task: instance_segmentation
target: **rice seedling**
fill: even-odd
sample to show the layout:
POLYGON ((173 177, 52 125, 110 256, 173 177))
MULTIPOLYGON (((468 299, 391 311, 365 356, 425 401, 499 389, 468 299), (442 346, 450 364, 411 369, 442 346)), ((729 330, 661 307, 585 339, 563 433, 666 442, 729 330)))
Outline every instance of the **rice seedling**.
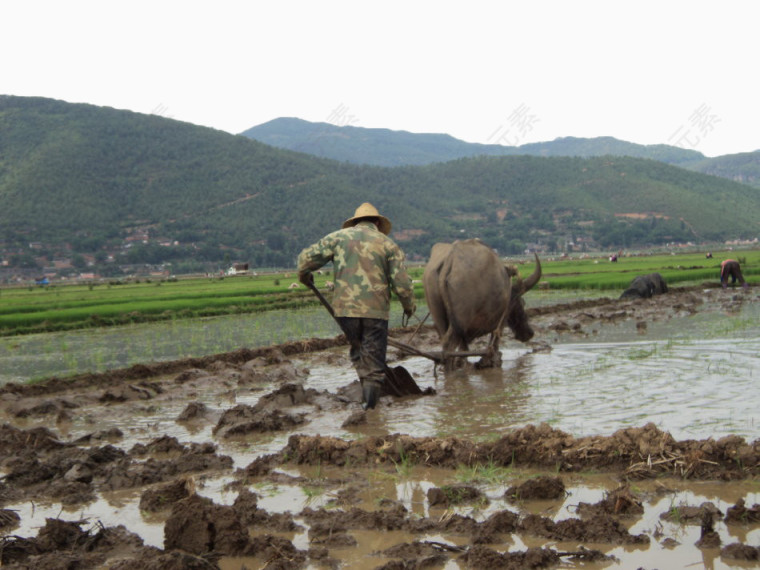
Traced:
POLYGON ((641 347, 637 347, 629 349, 624 355, 626 359, 634 361, 639 360, 643 360, 657 355, 657 346, 655 345, 651 348, 641 347))
POLYGON ((403 478, 407 478, 411 476, 414 465, 411 459, 404 449, 399 445, 398 451, 399 457, 399 461, 393 460, 392 458, 397 474, 403 478))
POLYGON ((325 491, 323 487, 317 486, 306 485, 301 487, 301 489, 306 498, 306 505, 310 505, 312 503, 317 499, 323 495, 324 495, 325 491))
POLYGON ((324 480, 325 476, 323 472, 323 468, 321 462, 322 461, 318 461, 315 467, 313 472, 310 477, 311 480, 324 480))
POLYGON ((456 480, 462 483, 502 484, 514 477, 514 471, 513 467, 503 467, 496 464, 492 460, 485 464, 464 465, 460 464, 457 468, 455 475, 456 480))
POLYGON ((680 525, 684 523, 682 515, 681 510, 678 505, 675 504, 673 499, 672 499, 665 518, 670 522, 680 525))

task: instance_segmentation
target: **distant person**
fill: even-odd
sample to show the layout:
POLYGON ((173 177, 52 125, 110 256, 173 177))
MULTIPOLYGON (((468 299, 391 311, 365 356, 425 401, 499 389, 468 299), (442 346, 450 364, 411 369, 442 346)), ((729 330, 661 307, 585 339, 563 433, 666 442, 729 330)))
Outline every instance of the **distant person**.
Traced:
POLYGON ((313 272, 332 260, 334 273, 333 310, 350 344, 350 358, 362 384, 363 409, 374 408, 385 383, 386 357, 391 291, 395 292, 402 304, 405 315, 410 316, 416 311, 412 284, 404 265, 405 255, 396 243, 388 237, 392 223, 369 203, 364 203, 356 209, 353 217, 347 219, 340 230, 334 231, 301 252, 298 258, 298 279, 309 287, 313 282, 313 272))
POLYGON ((711 252, 707 252, 706 254, 706 258, 708 259, 712 259, 712 257, 713 257, 711 252))
POLYGON ((721 265, 720 281, 723 288, 727 288, 729 276, 731 279, 732 285, 739 281, 743 288, 748 288, 748 285, 744 279, 741 271, 739 261, 728 259, 722 262, 721 265))
POLYGON ((612 262, 616 262, 618 261, 618 257, 616 254, 612 254, 609 259, 611 263, 612 262))

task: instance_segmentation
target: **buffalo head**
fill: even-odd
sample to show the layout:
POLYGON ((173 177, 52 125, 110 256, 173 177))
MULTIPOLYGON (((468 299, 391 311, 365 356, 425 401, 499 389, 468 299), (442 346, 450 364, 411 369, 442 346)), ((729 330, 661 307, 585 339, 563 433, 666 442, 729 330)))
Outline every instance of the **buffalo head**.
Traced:
POLYGON ((513 266, 507 266, 507 271, 511 278, 511 287, 510 302, 506 320, 506 324, 513 332, 516 339, 522 342, 527 342, 534 336, 534 332, 528 321, 528 317, 525 311, 523 295, 537 284, 542 274, 541 264, 537 254, 534 253, 536 262, 536 266, 532 274, 525 279, 520 278, 517 269, 513 266))

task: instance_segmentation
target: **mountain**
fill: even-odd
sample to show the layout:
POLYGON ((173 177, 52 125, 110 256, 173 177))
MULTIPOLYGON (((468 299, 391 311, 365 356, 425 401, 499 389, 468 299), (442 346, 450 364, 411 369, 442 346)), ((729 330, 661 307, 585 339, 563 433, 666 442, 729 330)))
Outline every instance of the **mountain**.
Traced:
POLYGON ((548 142, 532 143, 516 146, 505 146, 494 144, 467 143, 445 134, 420 134, 384 129, 332 125, 328 123, 314 123, 295 118, 279 118, 243 131, 242 135, 279 148, 293 150, 340 161, 381 166, 421 165, 474 156, 518 156, 523 155, 549 157, 555 156, 576 157, 623 156, 655 160, 700 172, 734 180, 760 188, 760 152, 747 153, 709 158, 697 151, 668 145, 642 145, 623 141, 610 137, 583 138, 565 137, 548 142))
POLYGON ((466 143, 445 134, 416 134, 404 131, 395 131, 387 129, 371 129, 349 126, 338 127, 327 123, 314 123, 295 118, 280 118, 244 131, 240 135, 277 147, 349 163, 382 166, 421 165, 477 155, 506 155, 504 147, 466 143))
POLYGON ((393 235, 412 258, 425 258, 434 242, 479 236, 504 253, 522 253, 526 246, 549 250, 654 244, 671 241, 755 238, 760 231, 760 194, 750 186, 650 160, 624 157, 475 156, 421 166, 377 167, 336 161, 274 147, 245 137, 152 115, 40 98, 0 96, 0 260, 10 268, 36 270, 57 266, 66 258, 78 269, 93 265, 100 272, 118 273, 116 266, 173 262, 176 272, 221 266, 231 260, 248 261, 257 266, 292 267, 298 252, 349 217, 361 202, 370 201, 394 222, 393 235))
POLYGON ((760 188, 760 151, 741 153, 716 157, 711 159, 707 159, 691 164, 689 168, 695 171, 732 180, 758 188, 760 188))
POLYGON ((243 131, 242 135, 273 146, 346 162, 382 166, 421 165, 474 156, 568 156, 587 157, 611 155, 650 159, 683 166, 696 163, 706 158, 697 151, 665 145, 640 145, 619 140, 612 137, 601 137, 589 139, 570 137, 559 138, 552 142, 532 143, 519 146, 506 146, 495 144, 468 143, 445 134, 420 134, 386 129, 338 126, 327 123, 314 123, 295 118, 279 118, 243 131))

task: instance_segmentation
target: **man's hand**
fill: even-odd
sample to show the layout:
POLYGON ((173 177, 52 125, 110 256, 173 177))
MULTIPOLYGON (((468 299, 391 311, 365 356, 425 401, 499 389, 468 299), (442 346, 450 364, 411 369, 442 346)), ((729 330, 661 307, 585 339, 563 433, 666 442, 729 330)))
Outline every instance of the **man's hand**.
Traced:
POLYGON ((404 309, 404 315, 408 318, 410 318, 416 311, 416 304, 412 303, 411 307, 407 309, 404 309))
POLYGON ((301 283, 308 287, 312 287, 314 284, 314 278, 312 273, 307 271, 299 274, 298 278, 301 283))

